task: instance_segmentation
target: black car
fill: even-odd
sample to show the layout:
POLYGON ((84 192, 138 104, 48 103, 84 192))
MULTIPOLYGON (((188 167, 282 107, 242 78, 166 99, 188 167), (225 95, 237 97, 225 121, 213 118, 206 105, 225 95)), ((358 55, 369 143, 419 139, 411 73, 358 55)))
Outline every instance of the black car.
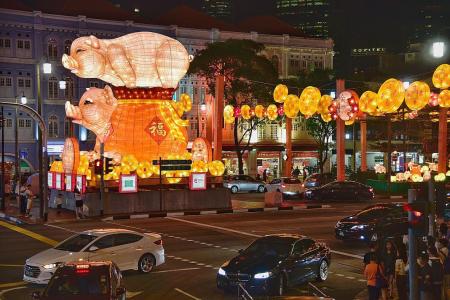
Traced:
POLYGON ((403 208, 403 203, 381 203, 369 206, 354 215, 342 219, 335 225, 335 235, 337 239, 344 240, 359 240, 368 242, 381 240, 384 238, 400 236, 408 233, 408 214, 403 208))
POLYGON ((333 181, 336 178, 330 173, 325 173, 321 174, 317 173, 314 173, 306 178, 304 181, 305 188, 309 188, 318 187, 333 181))
POLYGON ((334 181, 323 186, 309 189, 305 191, 305 199, 310 200, 343 201, 347 200, 356 201, 366 201, 373 200, 374 196, 373 188, 369 186, 353 181, 334 181))
POLYGON ((43 293, 37 292, 32 293, 33 300, 59 300, 63 299, 68 300, 126 300, 126 290, 123 284, 122 276, 118 267, 112 261, 100 262, 92 262, 80 261, 82 262, 67 263, 57 269, 55 273, 50 280, 43 293))
POLYGON ((217 285, 219 289, 228 290, 241 284, 248 290, 257 293, 262 292, 281 296, 285 288, 291 286, 314 279, 321 281, 326 280, 331 257, 330 250, 325 244, 317 242, 310 238, 299 235, 278 234, 276 235, 269 235, 255 240, 249 247, 244 250, 240 250, 239 255, 223 264, 219 270, 217 276, 217 285))

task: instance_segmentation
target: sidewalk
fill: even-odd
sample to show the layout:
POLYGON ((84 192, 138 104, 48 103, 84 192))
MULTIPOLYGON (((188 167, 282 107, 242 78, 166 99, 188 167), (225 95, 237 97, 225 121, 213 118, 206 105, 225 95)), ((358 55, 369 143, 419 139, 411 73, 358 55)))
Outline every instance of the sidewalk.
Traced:
MULTIPOLYGON (((18 205, 14 197, 7 197, 5 205, 5 211, 1 211, 0 215, 0 219, 5 219, 17 223, 34 224, 43 223, 43 221, 40 217, 40 199, 34 199, 30 217, 26 217, 21 213, 18 205)), ((48 208, 48 223, 54 223, 66 221, 75 220, 75 212, 65 209, 61 209, 59 214, 56 208, 48 208)))

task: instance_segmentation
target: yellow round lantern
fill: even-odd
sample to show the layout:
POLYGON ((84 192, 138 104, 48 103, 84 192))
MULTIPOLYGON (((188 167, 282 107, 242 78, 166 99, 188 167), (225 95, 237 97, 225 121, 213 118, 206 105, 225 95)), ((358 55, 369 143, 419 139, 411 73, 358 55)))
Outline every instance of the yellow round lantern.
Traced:
POLYGON ((355 118, 351 118, 353 119, 350 119, 346 121, 345 120, 345 124, 346 126, 353 125, 354 124, 355 118))
POLYGON ((152 165, 147 161, 143 161, 138 164, 138 168, 136 170, 137 175, 141 178, 148 178, 152 176, 153 172, 152 165))
POLYGON ((234 115, 234 107, 231 105, 226 105, 224 109, 224 115, 223 113, 225 123, 230 124, 234 123, 235 120, 234 115))
POLYGON ((332 118, 330 113, 325 113, 327 114, 321 114, 321 117, 324 122, 329 122, 333 119, 332 118))
POLYGON ((407 89, 405 93, 405 102, 408 107, 409 108, 413 110, 419 110, 426 106, 428 104, 431 92, 429 86, 425 83, 420 81, 416 81, 411 84, 407 89))
POLYGON ((287 86, 282 84, 278 84, 275 88, 273 93, 273 97, 275 101, 279 103, 283 103, 287 98, 288 94, 288 90, 287 86))
POLYGON ((283 105, 284 113, 287 117, 292 118, 296 118, 299 111, 299 98, 295 95, 289 94, 286 99, 283 105))
POLYGON ((442 91, 441 91, 438 97, 438 100, 439 106, 446 108, 449 108, 450 106, 450 90, 444 90, 442 91))
POLYGON ((359 109, 363 112, 371 114, 376 112, 377 110, 378 103, 379 99, 378 94, 372 91, 366 91, 361 95, 359 103, 359 109))
POLYGON ((267 107, 267 116, 269 120, 274 121, 278 116, 278 110, 276 105, 272 104, 267 107))
POLYGON ((423 177, 417 174, 413 174, 411 177, 411 180, 414 182, 423 182, 423 177))
POLYGON ((255 114, 258 119, 260 119, 264 118, 264 107, 261 105, 256 105, 255 110, 255 114))
POLYGON ((450 87, 450 65, 448 64, 441 64, 435 71, 432 78, 433 85, 437 88, 442 89, 446 89, 450 87))
POLYGON ((184 111, 187 112, 191 110, 192 108, 192 101, 189 95, 184 93, 180 95, 180 103, 184 111))
POLYGON ((201 160, 197 160, 199 161, 193 161, 191 167, 191 171, 194 172, 207 172, 208 170, 208 164, 205 162, 201 160))
POLYGON ((209 171, 212 176, 219 176, 223 175, 225 168, 224 164, 220 161, 218 160, 216 160, 209 163, 208 166, 209 171))
POLYGON ((440 173, 434 176, 434 180, 437 182, 441 182, 446 180, 446 174, 444 173, 440 173))
POLYGON ((385 81, 380 88, 378 92, 379 97, 380 97, 378 105, 384 113, 391 113, 396 111, 401 105, 404 99, 405 95, 405 90, 402 82, 396 79, 391 78, 385 81))
POLYGON ((243 119, 248 120, 251 118, 250 108, 251 110, 250 106, 245 104, 241 106, 241 114, 243 118, 243 119))
POLYGON ((317 111, 319 102, 321 98, 321 94, 319 90, 316 87, 308 86, 302 92, 300 96, 300 111, 303 115, 307 116, 311 116, 312 115, 317 111))
POLYGON ((328 114, 329 112, 329 107, 331 104, 333 100, 333 99, 331 96, 327 95, 323 95, 320 99, 318 106, 317 112, 322 115, 323 114, 328 114))

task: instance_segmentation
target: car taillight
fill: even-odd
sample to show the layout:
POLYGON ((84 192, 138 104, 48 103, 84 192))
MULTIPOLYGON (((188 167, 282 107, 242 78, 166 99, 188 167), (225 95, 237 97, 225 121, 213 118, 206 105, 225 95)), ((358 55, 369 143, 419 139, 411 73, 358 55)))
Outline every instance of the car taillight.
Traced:
POLYGON ((287 186, 283 184, 282 183, 281 187, 284 188, 287 186))
POLYGON ((369 188, 369 191, 372 192, 373 192, 373 188, 369 188))
POLYGON ((163 243, 162 239, 160 240, 154 241, 154 244, 159 245, 161 245, 162 247, 163 243))
POLYGON ((90 270, 88 269, 77 269, 76 272, 76 274, 86 274, 90 272, 90 270))

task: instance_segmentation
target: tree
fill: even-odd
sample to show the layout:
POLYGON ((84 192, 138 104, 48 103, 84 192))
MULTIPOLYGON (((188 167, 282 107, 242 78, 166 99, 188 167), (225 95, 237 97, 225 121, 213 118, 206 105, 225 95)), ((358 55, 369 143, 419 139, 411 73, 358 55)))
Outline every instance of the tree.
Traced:
MULTIPOLYGON (((224 98, 226 103, 236 106, 239 106, 245 103, 252 103, 251 99, 257 99, 261 102, 268 102, 272 100, 273 85, 263 83, 274 83, 277 78, 277 73, 272 63, 263 55, 264 45, 250 40, 239 40, 229 39, 229 40, 208 44, 206 48, 198 52, 190 65, 188 74, 195 74, 206 79, 209 90, 214 97, 215 89, 215 80, 218 75, 222 75, 225 77, 224 98)), ((240 118, 235 118, 234 127, 234 145, 238 160, 239 174, 243 174, 243 164, 242 157, 244 152, 249 149, 250 140, 253 132, 262 121, 254 117, 247 121, 240 118), (239 137, 239 130, 243 131, 241 137, 239 137)))
POLYGON ((319 157, 318 160, 320 174, 323 174, 324 165, 328 158, 329 152, 332 146, 331 139, 335 131, 335 121, 325 122, 323 121, 320 116, 316 115, 306 120, 306 127, 308 134, 312 136, 317 144, 319 157))

